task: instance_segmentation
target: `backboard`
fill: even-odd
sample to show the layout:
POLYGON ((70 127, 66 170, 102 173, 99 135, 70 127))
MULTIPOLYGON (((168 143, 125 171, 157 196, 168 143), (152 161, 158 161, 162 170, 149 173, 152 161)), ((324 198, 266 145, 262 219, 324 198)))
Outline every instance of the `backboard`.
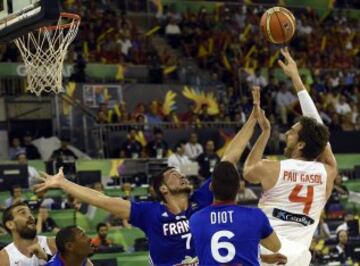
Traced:
POLYGON ((28 32, 33 31, 43 26, 48 26, 57 22, 60 15, 60 4, 58 0, 0 0, 0 42, 9 42, 23 35, 28 32))

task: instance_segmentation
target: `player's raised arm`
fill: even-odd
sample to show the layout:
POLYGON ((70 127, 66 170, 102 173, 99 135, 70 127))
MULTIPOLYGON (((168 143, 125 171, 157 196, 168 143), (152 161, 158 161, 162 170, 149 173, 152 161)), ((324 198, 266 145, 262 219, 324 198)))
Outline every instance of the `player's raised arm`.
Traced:
POLYGON ((257 112, 256 108, 260 103, 260 89, 257 85, 252 88, 252 94, 254 107, 248 119, 239 132, 235 136, 230 143, 226 149, 221 161, 228 161, 236 165, 239 160, 246 146, 250 139, 253 134, 256 123, 256 112, 257 112))
POLYGON ((41 174, 43 182, 34 186, 36 191, 41 191, 46 190, 52 188, 59 188, 72 195, 76 198, 85 203, 104 209, 117 216, 124 219, 129 219, 131 205, 130 201, 109 197, 97 191, 74 183, 66 179, 64 176, 62 168, 60 168, 59 173, 53 176, 45 174, 46 173, 41 174))
POLYGON ((267 180, 269 175, 278 173, 278 162, 266 160, 262 160, 263 154, 270 136, 271 130, 271 126, 269 120, 267 119, 263 110, 259 110, 258 121, 262 132, 252 149, 247 158, 244 165, 244 177, 248 182, 253 183, 262 183, 262 180, 267 180))
MULTIPOLYGON (((323 124, 323 122, 314 103, 306 89, 301 79, 296 62, 289 53, 288 48, 280 49, 282 54, 286 60, 286 62, 279 60, 278 62, 280 66, 283 70, 286 75, 291 79, 294 87, 297 93, 301 107, 303 115, 309 117, 316 119, 319 123, 323 124)), ((323 153, 320 155, 319 160, 330 167, 330 171, 333 172, 331 176, 335 175, 334 178, 335 178, 337 170, 337 163, 334 155, 331 148, 330 144, 328 143, 323 153)))

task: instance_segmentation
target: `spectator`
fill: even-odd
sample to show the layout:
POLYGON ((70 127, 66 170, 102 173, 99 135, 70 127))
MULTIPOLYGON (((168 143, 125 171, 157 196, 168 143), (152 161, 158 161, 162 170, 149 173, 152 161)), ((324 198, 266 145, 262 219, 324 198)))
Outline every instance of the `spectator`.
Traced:
POLYGON ((339 102, 335 104, 335 109, 337 114, 341 115, 345 115, 351 112, 351 110, 350 106, 346 101, 346 97, 344 96, 340 96, 339 102))
POLYGON ((100 124, 104 124, 112 122, 112 119, 109 114, 109 111, 106 104, 103 103, 99 105, 99 110, 97 111, 96 118, 96 122, 100 124))
POLYGON ((24 147, 26 151, 26 156, 29 160, 33 160, 40 159, 41 157, 38 149, 32 143, 32 137, 28 132, 24 137, 24 147))
POLYGON ((190 136, 189 140, 185 145, 185 155, 187 155, 188 156, 190 160, 195 160, 197 159, 199 155, 203 153, 203 149, 202 145, 198 142, 198 138, 197 133, 194 132, 190 134, 190 136))
POLYGON ((247 82, 249 83, 250 87, 254 85, 261 86, 259 87, 263 88, 267 86, 267 82, 265 78, 264 77, 261 73, 261 69, 259 68, 255 70, 253 74, 249 75, 247 78, 247 82))
POLYGON ((336 233, 337 233, 343 230, 347 231, 348 235, 352 236, 353 237, 358 237, 359 235, 359 227, 358 220, 354 218, 354 217, 353 213, 349 212, 345 215, 344 219, 344 223, 343 223, 336 228, 336 233))
POLYGON ((69 140, 66 138, 62 138, 60 148, 56 150, 52 153, 50 161, 51 160, 59 160, 63 162, 75 162, 76 158, 77 160, 78 158, 72 150, 68 148, 69 140))
POLYGON ((183 141, 179 141, 175 146, 175 153, 169 156, 168 161, 168 166, 174 167, 180 169, 181 166, 185 165, 190 163, 190 162, 189 158, 185 155, 185 142, 183 141))
POLYGON ((15 137, 12 140, 12 145, 9 149, 9 159, 11 160, 15 160, 18 154, 22 153, 26 153, 26 151, 25 147, 21 146, 21 143, 19 138, 15 137))
POLYGON ((6 199, 5 203, 5 207, 7 208, 16 203, 23 202, 25 199, 22 194, 22 188, 20 186, 16 185, 10 190, 10 192, 11 196, 7 199, 6 199))
POLYGON ((41 181, 39 178, 39 174, 37 170, 33 167, 29 165, 28 166, 28 162, 27 155, 24 153, 19 153, 17 156, 17 158, 18 164, 23 165, 27 165, 28 171, 28 176, 29 188, 31 188, 36 184, 40 183, 41 181))
POLYGON ((48 209, 52 209, 54 204, 55 204, 55 200, 51 198, 47 197, 45 197, 46 192, 45 191, 42 191, 38 192, 34 192, 34 195, 30 197, 31 202, 32 201, 36 201, 40 207, 48 209))
POLYGON ((151 158, 155 158, 159 159, 164 158, 167 156, 168 150, 168 146, 167 142, 163 139, 163 132, 161 129, 157 128, 155 129, 154 130, 154 139, 147 144, 147 152, 149 157, 151 158))
POLYGON ((152 101, 150 105, 150 112, 146 114, 146 120, 149 125, 154 124, 158 124, 162 122, 162 118, 159 114, 158 107, 158 102, 156 101, 152 101))
POLYGON ((24 137, 23 139, 24 143, 24 147, 26 150, 26 157, 31 160, 39 159, 41 158, 40 154, 38 150, 32 143, 32 137, 28 132, 24 137))
POLYGON ((67 194, 65 200, 64 198, 61 204, 61 209, 74 209, 79 210, 81 205, 71 194, 67 194))
POLYGON ((47 232, 56 233, 59 231, 59 228, 55 221, 50 217, 49 216, 49 210, 45 207, 40 207, 39 210, 36 223, 36 229, 38 234, 47 232))
POLYGON ((244 202, 253 200, 257 200, 258 198, 254 192, 249 188, 246 187, 246 185, 245 181, 241 180, 240 183, 238 192, 236 196, 236 203, 239 204, 243 203, 244 202))
POLYGON ((112 240, 107 238, 108 230, 108 226, 104 223, 98 223, 96 227, 97 235, 91 240, 91 244, 97 249, 100 249, 110 247, 112 246, 112 240))
POLYGON ((348 112, 348 113, 342 116, 341 119, 341 129, 344 131, 354 131, 355 129, 355 124, 353 123, 352 116, 353 114, 350 112, 348 112))
POLYGON ((337 232, 337 244, 335 248, 331 251, 331 254, 337 258, 336 260, 342 263, 342 264, 346 262, 347 260, 351 255, 351 251, 348 245, 348 234, 346 230, 341 230, 337 232))
POLYGON ((115 111, 116 117, 115 122, 121 123, 122 122, 127 122, 131 121, 131 115, 132 114, 128 113, 126 104, 124 101, 120 102, 118 106, 116 106, 115 104, 114 109, 116 108, 119 110, 115 111))
POLYGON ((209 114, 209 106, 207 104, 203 104, 201 107, 199 114, 198 114, 201 121, 202 122, 209 122, 213 121, 213 116, 209 114))
POLYGON ((165 28, 165 34, 170 44, 173 48, 177 48, 179 46, 180 42, 180 36, 181 32, 180 27, 179 27, 174 19, 171 19, 168 24, 165 28))
POLYGON ((126 34, 119 34, 119 37, 117 41, 116 41, 120 46, 121 52, 123 56, 125 56, 126 59, 129 60, 130 53, 131 47, 132 49, 132 45, 129 34, 124 33, 126 34))
POLYGON ((297 100, 297 99, 288 89, 287 85, 283 82, 281 83, 280 84, 280 88, 276 95, 276 99, 277 111, 280 115, 282 124, 287 126, 288 122, 288 118, 290 112, 291 113, 293 109, 294 104, 297 100))
POLYGON ((207 179, 210 178, 216 165, 218 164, 220 160, 219 156, 215 153, 215 146, 214 141, 210 140, 209 139, 206 143, 205 150, 203 153, 198 156, 197 161, 200 167, 199 172, 200 176, 201 176, 207 179))
POLYGON ((140 142, 136 140, 137 131, 133 128, 132 127, 129 131, 129 135, 128 138, 122 145, 120 153, 120 158, 130 158, 135 159, 140 158, 140 157, 142 150, 142 146, 140 142))

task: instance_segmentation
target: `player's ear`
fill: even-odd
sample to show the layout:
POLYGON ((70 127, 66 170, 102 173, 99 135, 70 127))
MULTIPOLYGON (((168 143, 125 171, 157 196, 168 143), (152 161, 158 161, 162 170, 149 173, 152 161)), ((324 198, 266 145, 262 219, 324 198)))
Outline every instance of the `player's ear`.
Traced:
POLYGON ((75 248, 73 243, 71 242, 67 242, 65 245, 65 249, 68 251, 72 252, 74 249, 75 248))
POLYGON ((306 145, 305 142, 301 141, 297 143, 298 147, 299 150, 303 150, 306 145))
POLYGON ((15 228, 15 224, 14 221, 10 220, 11 221, 7 221, 5 224, 5 227, 11 231, 15 228))
POLYGON ((168 187, 164 184, 163 184, 159 187, 159 191, 163 194, 167 193, 168 191, 168 187))

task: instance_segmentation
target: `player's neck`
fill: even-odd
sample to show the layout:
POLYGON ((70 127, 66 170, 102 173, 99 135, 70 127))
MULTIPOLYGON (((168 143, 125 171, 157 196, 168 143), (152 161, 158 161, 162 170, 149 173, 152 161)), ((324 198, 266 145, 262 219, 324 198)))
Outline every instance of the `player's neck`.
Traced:
POLYGON ((301 152, 297 151, 294 151, 291 156, 291 159, 306 161, 308 160, 306 159, 302 156, 301 152))
POLYGON ((22 238, 18 235, 14 235, 13 238, 13 242, 16 248, 24 255, 28 257, 30 257, 30 253, 28 251, 28 247, 33 244, 36 243, 37 239, 37 237, 36 237, 33 239, 24 239, 22 238))
POLYGON ((188 208, 189 202, 189 200, 188 195, 179 194, 177 195, 173 195, 167 199, 166 200, 166 206, 170 212, 174 214, 178 214, 184 211, 188 208))
POLYGON ((63 257, 65 256, 61 256, 61 258, 64 264, 64 266, 82 266, 85 259, 86 258, 75 256, 77 255, 69 254, 69 256, 63 257))
POLYGON ((223 201, 215 199, 214 200, 212 205, 233 205, 237 204, 235 202, 235 200, 223 201))

